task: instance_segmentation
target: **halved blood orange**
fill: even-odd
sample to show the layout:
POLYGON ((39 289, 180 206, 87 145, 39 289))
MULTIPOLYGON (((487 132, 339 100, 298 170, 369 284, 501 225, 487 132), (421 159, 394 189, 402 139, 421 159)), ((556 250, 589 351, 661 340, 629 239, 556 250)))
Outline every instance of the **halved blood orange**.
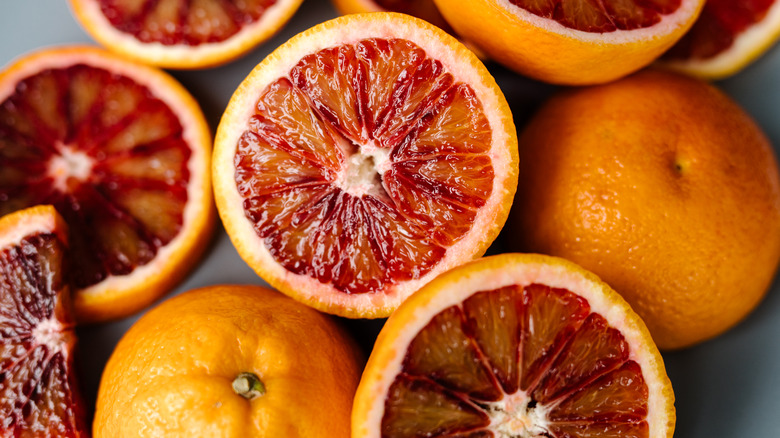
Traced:
POLYGON ((434 0, 440 11, 456 32, 484 51, 489 57, 522 74, 547 82, 563 84, 588 84, 608 82, 637 70, 652 62, 679 40, 692 25, 702 7, 704 0, 553 0, 543 2, 528 0, 434 0))
POLYGON ((719 79, 735 74, 759 57, 780 38, 780 2, 773 0, 743 0, 739 1, 719 0, 707 0, 700 16, 689 32, 671 49, 661 58, 662 64, 679 71, 709 79, 719 79))
POLYGON ((302 0, 70 0, 72 11, 85 30, 102 45, 132 59, 162 67, 180 69, 194 69, 210 67, 223 64, 243 55, 278 32, 289 20, 301 4, 302 0))
POLYGON ((70 279, 76 288, 75 305, 78 321, 100 321, 125 316, 143 308, 171 288, 188 272, 207 244, 214 217, 210 184, 210 130, 196 102, 180 84, 160 70, 132 63, 100 49, 85 47, 62 47, 41 51, 21 58, 0 74, 0 215, 39 204, 53 204, 69 224, 72 262, 70 279))
POLYGON ((668 438, 673 434, 675 420, 674 395, 660 355, 641 320, 618 294, 594 275, 563 259, 536 255, 506 254, 477 260, 442 274, 405 301, 387 321, 378 337, 358 387, 353 408, 353 438, 461 437, 478 438, 501 437, 596 438, 668 438))
POLYGON ((213 169, 217 204, 223 223, 240 255, 257 273, 277 289, 323 311, 351 317, 386 317, 406 296, 440 272, 482 255, 504 225, 516 186, 517 172, 516 132, 507 103, 492 77, 474 54, 448 34, 426 22, 407 15, 379 12, 344 16, 311 28, 284 44, 257 66, 234 93, 217 131, 213 169))
POLYGON ((16 212, 0 218, 0 368, 0 414, 2 418, 0 437, 87 437, 88 428, 73 365, 73 352, 76 342, 70 298, 70 290, 63 272, 63 265, 66 261, 67 227, 52 206, 39 206, 16 212))

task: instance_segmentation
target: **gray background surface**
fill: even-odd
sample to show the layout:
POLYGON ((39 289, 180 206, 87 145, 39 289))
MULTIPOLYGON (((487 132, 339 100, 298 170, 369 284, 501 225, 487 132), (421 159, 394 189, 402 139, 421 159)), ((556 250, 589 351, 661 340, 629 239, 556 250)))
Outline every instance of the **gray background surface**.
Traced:
MULTIPOLYGON (((678 420, 675 436, 680 438, 780 437, 780 289, 777 282, 763 302, 743 323, 721 337, 687 350, 663 354, 675 390, 678 420)), ((74 20, 65 0, 3 0, 0 7, 0 66, 31 49, 65 43, 93 43, 74 20)), ((298 32, 337 15, 328 0, 306 0, 288 25, 278 35, 256 49, 247 56, 223 67, 198 71, 171 72, 199 100, 213 131, 234 89, 254 66, 276 47, 298 32)), ((756 119, 777 149, 780 145, 780 44, 741 73, 717 84, 737 101, 756 119)), ((171 295, 204 285, 228 283, 265 284, 240 259, 220 225, 205 257, 192 273, 171 295)), ((140 315, 112 323, 79 329, 80 344, 79 371, 88 404, 93 404, 102 369, 118 339, 140 315)), ((521 130, 530 113, 556 88, 523 78, 494 64, 488 64, 511 105, 517 126, 521 130)), ((353 333, 368 354, 383 321, 342 320, 353 333)), ((502 252, 506 249, 500 236, 488 253, 502 252)))

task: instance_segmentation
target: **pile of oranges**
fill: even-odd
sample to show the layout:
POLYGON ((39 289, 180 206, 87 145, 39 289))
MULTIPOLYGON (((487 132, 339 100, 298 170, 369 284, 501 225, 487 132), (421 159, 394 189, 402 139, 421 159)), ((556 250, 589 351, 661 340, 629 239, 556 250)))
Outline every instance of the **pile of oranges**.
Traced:
POLYGON ((345 15, 316 24, 275 47, 239 83, 224 109, 195 98, 174 76, 161 69, 196 70, 250 62, 252 49, 273 40, 299 11, 311 7, 298 0, 208 1, 135 1, 69 0, 73 18, 103 47, 68 45, 27 53, 0 71, 0 314, 2 435, 126 437, 147 436, 419 437, 600 436, 672 437, 675 426, 674 394, 660 352, 691 347, 728 331, 758 306, 772 284, 780 259, 780 173, 771 143, 758 124, 710 80, 739 73, 780 37, 780 8, 773 3, 735 10, 717 1, 617 2, 560 1, 542 4, 520 0, 334 0, 332 7, 345 15), (76 325, 98 334, 106 324, 146 311, 116 345, 94 391, 80 387, 73 364, 95 356, 76 346, 76 325), (555 91, 528 120, 521 120, 486 65, 512 79, 528 78, 555 91), (264 286, 240 284, 201 262, 234 250, 264 286), (163 301, 168 292, 208 284, 163 301), (213 240, 219 224, 228 236, 213 240))

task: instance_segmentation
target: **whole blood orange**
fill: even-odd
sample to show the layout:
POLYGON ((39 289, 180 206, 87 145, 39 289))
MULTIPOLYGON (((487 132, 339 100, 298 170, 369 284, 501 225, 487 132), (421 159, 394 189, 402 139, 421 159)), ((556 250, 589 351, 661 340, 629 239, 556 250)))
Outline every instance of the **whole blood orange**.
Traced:
POLYGON ((552 438, 597 437, 672 438, 675 423, 674 396, 661 357, 643 323, 620 296, 592 274, 565 260, 537 255, 503 254, 468 263, 440 275, 406 300, 387 321, 377 339, 356 393, 352 421, 352 438, 467 437, 471 438, 510 437, 545 437, 552 438))
POLYGON ((88 429, 85 412, 75 376, 73 351, 76 343, 69 288, 62 268, 66 262, 67 226, 52 206, 37 206, 4 216, 0 220, 0 414, 0 437, 88 437, 88 429))
POLYGON ((301 4, 301 0, 69 0, 75 16, 86 31, 102 45, 128 58, 166 68, 187 69, 205 68, 223 64, 243 55, 278 32, 289 20, 301 4))
POLYGON ((522 74, 544 81, 563 84, 588 84, 608 82, 633 72, 650 63, 672 46, 692 26, 705 0, 635 1, 608 0, 604 1, 578 0, 560 0, 541 2, 525 0, 434 0, 449 24, 461 35, 486 53, 489 57, 522 74))
POLYGON ((144 307, 173 287, 193 266, 208 241, 214 217, 210 178, 211 136, 198 104, 180 84, 160 70, 132 63, 98 48, 76 46, 47 49, 22 57, 0 74, 0 215, 38 204, 53 204, 69 224, 71 262, 69 279, 77 290, 74 302, 78 321, 100 321, 128 315, 144 307))
POLYGON ((683 72, 710 79, 720 79, 739 72, 769 49, 780 37, 780 2, 773 0, 744 0, 740 1, 720 0, 707 0, 700 16, 687 34, 670 50, 661 59, 661 64, 683 72))
POLYGON ((222 221, 240 255, 257 273, 276 288, 323 311, 351 317, 386 317, 406 296, 440 272, 483 254, 505 223, 517 182, 516 134, 508 104, 491 76, 475 55, 447 33, 419 19, 400 14, 379 12, 344 16, 311 28, 281 46, 256 67, 235 92, 219 125, 215 145, 213 171, 217 204, 222 221))
POLYGON ((565 92, 551 99, 531 121, 520 137, 522 176, 514 208, 511 231, 520 241, 515 250, 536 251, 564 257, 592 271, 622 294, 645 321, 659 347, 667 349, 686 347, 722 333, 745 317, 759 302, 771 284, 780 256, 780 184, 776 160, 768 140, 749 116, 723 93, 702 81, 671 73, 647 71, 608 85, 565 92))
POLYGON ((349 423, 352 401, 363 363, 356 345, 333 319, 276 292, 257 286, 211 286, 179 295, 164 302, 144 315, 121 339, 107 364, 100 383, 93 431, 96 438, 133 438, 142 436, 258 438, 262 437, 341 438, 349 436, 349 423))

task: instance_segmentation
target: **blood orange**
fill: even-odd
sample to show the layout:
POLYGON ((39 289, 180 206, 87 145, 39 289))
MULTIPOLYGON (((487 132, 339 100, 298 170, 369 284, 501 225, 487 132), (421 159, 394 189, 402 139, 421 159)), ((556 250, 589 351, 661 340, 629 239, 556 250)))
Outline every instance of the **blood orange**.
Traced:
POLYGON ((568 0, 537 2, 526 0, 475 0, 467 2, 456 0, 435 0, 444 17, 457 33, 473 43, 491 58, 522 74, 548 82, 566 84, 591 84, 611 81, 646 66, 668 49, 690 28, 702 7, 704 0, 593 1, 587 0, 568 0))
POLYGON ((76 17, 85 29, 99 42, 108 48, 127 57, 143 62, 169 68, 192 69, 209 67, 225 63, 239 57, 277 33, 297 10, 303 0, 70 0, 70 4, 76 17))
POLYGON ((0 436, 86 437, 88 429, 73 366, 73 351, 76 341, 70 305, 70 291, 63 273, 64 254, 67 238, 66 225, 52 206, 38 206, 0 217, 0 358, 2 369, 0 373, 0 414, 3 420, 0 426, 0 436))
POLYGON ((711 79, 723 78, 736 73, 748 65, 771 47, 780 36, 780 2, 772 0, 747 0, 739 1, 717 0, 708 0, 700 16, 689 32, 662 58, 662 64, 687 73, 711 79))
POLYGON ((644 437, 663 438, 672 436, 675 422, 674 397, 661 357, 643 323, 622 298, 592 274, 567 261, 546 256, 507 254, 477 260, 442 274, 405 301, 387 321, 377 339, 355 396, 352 436, 356 438, 445 436, 478 438, 499 437, 644 437))
POLYGON ((517 170, 516 133, 505 98, 481 62, 456 39, 426 22, 403 14, 379 13, 347 15, 319 25, 291 39, 258 65, 234 94, 220 124, 215 145, 214 175, 217 204, 224 225, 239 253, 255 271, 276 288, 323 311, 351 317, 386 317, 406 296, 441 271, 482 255, 504 224, 516 188, 517 170))
POLYGON ((72 261, 71 280, 76 289, 75 306, 79 321, 99 321, 127 315, 146 306, 180 280, 204 249, 214 217, 210 187, 210 134, 204 118, 193 98, 176 81, 158 69, 136 65, 100 49, 84 47, 68 47, 45 50, 22 58, 0 74, 0 215, 38 204, 53 204, 69 224, 72 261))

